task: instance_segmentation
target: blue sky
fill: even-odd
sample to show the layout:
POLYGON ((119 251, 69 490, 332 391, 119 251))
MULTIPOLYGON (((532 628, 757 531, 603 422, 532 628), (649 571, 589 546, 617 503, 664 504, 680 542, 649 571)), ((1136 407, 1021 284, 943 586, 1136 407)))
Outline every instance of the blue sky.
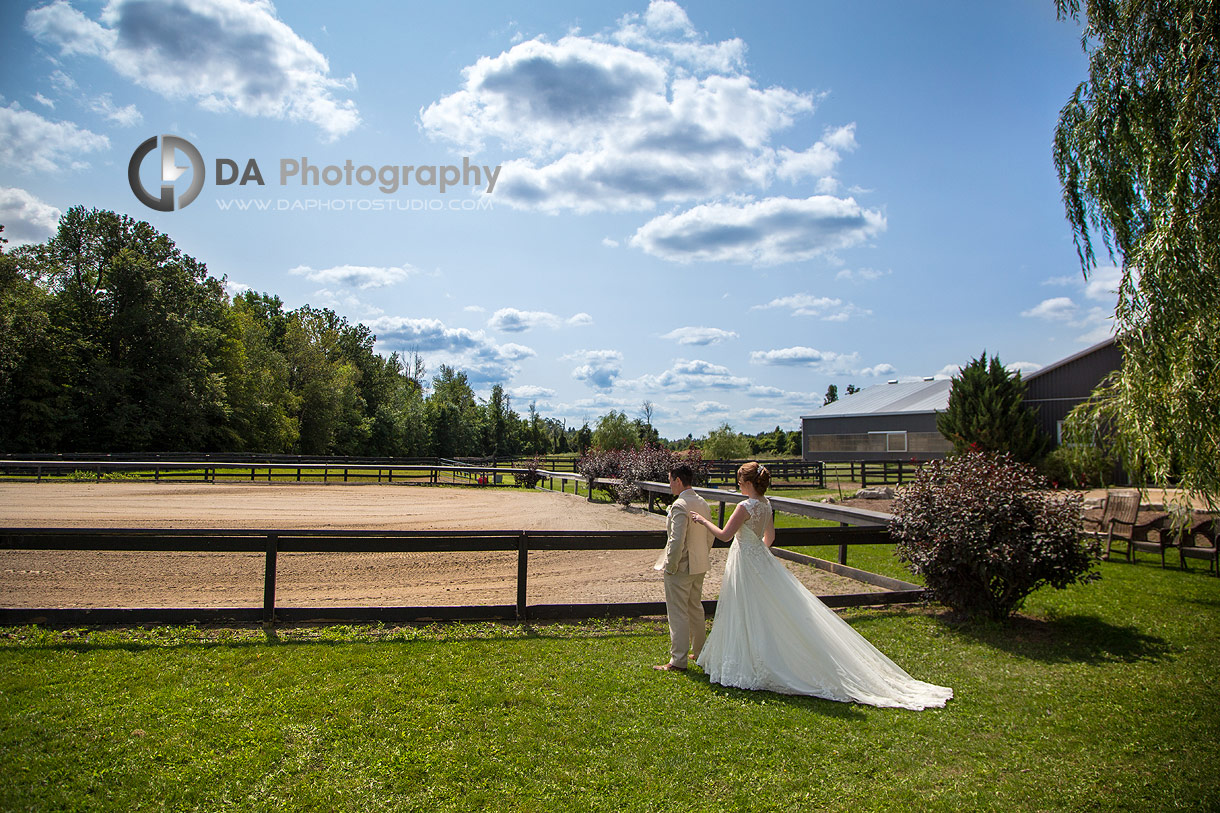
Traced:
MULTIPOLYGON (((647 399, 663 436, 701 435, 725 420, 741 432, 795 427, 821 404, 826 389, 949 374, 985 350, 1027 373, 1108 337, 1116 272, 1108 267, 1082 279, 1050 155, 1056 114, 1087 70, 1077 23, 1056 21, 1052 0, 990 3, 829 2, 393 3, 58 1, 0 6, 0 220, 13 243, 48 238, 59 212, 81 203, 150 221, 237 291, 249 288, 281 295, 287 307, 326 306, 375 330, 379 352, 420 352, 432 371, 443 362, 463 368, 480 394, 502 382, 520 412, 535 400, 541 413, 577 425, 617 408, 636 418, 647 399), (160 213, 137 201, 127 181, 128 160, 146 138, 168 134, 187 139, 202 154, 205 183, 185 208, 160 213), (217 184, 216 159, 256 164, 263 182, 217 184), (281 175, 284 161, 317 167, 317 176, 281 175), (438 184, 469 164, 481 168, 442 191, 438 184)), ((161 163, 158 149, 140 166, 144 186, 156 191, 161 163)), ((173 186, 181 194, 195 171, 187 168, 173 186)))

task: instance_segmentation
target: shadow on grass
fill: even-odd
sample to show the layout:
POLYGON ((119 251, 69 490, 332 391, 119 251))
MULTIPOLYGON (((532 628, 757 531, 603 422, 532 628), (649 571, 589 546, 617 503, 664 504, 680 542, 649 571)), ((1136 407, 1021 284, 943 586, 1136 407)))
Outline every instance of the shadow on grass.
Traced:
POLYGON ((982 644, 1022 657, 1046 663, 1082 663, 1095 664, 1117 662, 1159 662, 1167 659, 1173 649, 1163 638, 1144 633, 1134 626, 1119 626, 1092 615, 1065 615, 1051 619, 1039 619, 1022 616, 1013 617, 1006 625, 991 623, 943 621, 961 635, 982 644))
POLYGON ((731 700, 740 701, 761 705, 785 705, 817 713, 827 717, 861 721, 865 719, 864 713, 852 704, 803 695, 789 695, 766 691, 741 689, 714 684, 705 673, 691 669, 683 674, 686 678, 708 689, 711 693, 731 700))

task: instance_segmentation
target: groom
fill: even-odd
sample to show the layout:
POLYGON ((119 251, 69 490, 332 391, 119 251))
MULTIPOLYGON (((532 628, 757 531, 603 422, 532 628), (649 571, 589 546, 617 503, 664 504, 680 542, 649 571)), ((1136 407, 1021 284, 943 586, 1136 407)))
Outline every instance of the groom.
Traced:
POLYGON ((704 577, 709 567, 709 556, 714 540, 707 528, 689 519, 692 512, 710 519, 708 504, 692 489, 693 471, 687 463, 673 465, 668 473, 671 492, 677 497, 667 512, 667 545, 654 566, 656 570, 663 570, 667 611, 670 629, 670 661, 653 668, 662 671, 682 671, 687 668, 688 656, 698 659, 706 636, 706 626, 701 597, 704 577))

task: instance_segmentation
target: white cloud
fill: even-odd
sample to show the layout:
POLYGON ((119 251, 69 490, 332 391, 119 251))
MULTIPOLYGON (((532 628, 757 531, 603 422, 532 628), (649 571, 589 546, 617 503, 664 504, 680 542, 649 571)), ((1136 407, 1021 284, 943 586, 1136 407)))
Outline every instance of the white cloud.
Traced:
POLYGON ((504 332, 524 332, 532 329, 545 327, 555 329, 565 325, 573 327, 593 324, 593 319, 589 314, 582 312, 576 314, 566 320, 555 314, 543 311, 525 311, 514 308, 501 308, 494 313, 487 322, 488 327, 504 332))
POLYGON ((772 366, 790 366, 807 367, 824 374, 872 376, 892 372, 894 368, 890 364, 883 363, 870 367, 858 368, 859 354, 855 352, 843 354, 832 351, 822 351, 804 345, 771 350, 751 352, 751 363, 772 366))
POLYGON ((486 338, 481 332, 477 333, 464 328, 448 328, 441 320, 428 318, 384 317, 366 323, 378 338, 378 342, 393 350, 427 352, 433 351, 462 352, 486 344, 486 338))
POLYGON ((738 337, 737 333, 717 328, 688 326, 674 329, 659 338, 677 341, 680 345, 698 345, 703 346, 717 343, 738 337))
POLYGON ((581 362, 572 372, 572 377, 600 390, 608 390, 612 388, 616 380, 621 376, 623 357, 621 352, 613 350, 582 350, 561 357, 560 361, 576 361, 581 362))
POLYGON ((513 343, 497 344, 481 331, 473 331, 463 328, 450 328, 439 319, 383 316, 363 322, 375 333, 379 347, 384 350, 426 354, 431 364, 435 361, 452 364, 466 374, 473 387, 508 382, 518 374, 520 369, 516 362, 538 355, 532 348, 513 343))
POLYGON ((1114 312, 1117 301, 1118 290, 1122 280, 1122 269, 1112 266, 1102 266, 1092 270, 1087 281, 1082 277, 1071 275, 1047 279, 1041 284, 1075 289, 1076 294, 1087 301, 1082 305, 1071 296, 1059 296, 1043 300, 1033 307, 1020 313, 1022 317, 1043 319, 1082 331, 1074 339, 1084 344, 1095 344, 1112 336, 1114 328, 1114 312))
POLYGON ((475 305, 468 305, 463 308, 464 312, 479 313, 484 313, 486 309, 481 306, 475 305))
POLYGON ((856 125, 854 123, 835 129, 827 129, 822 139, 804 151, 796 152, 785 147, 778 150, 777 176, 788 181, 797 181, 807 178, 816 178, 826 181, 833 181, 832 176, 844 152, 853 151, 857 146, 854 135, 856 125))
POLYGON ((417 270, 410 266, 400 267, 386 267, 343 265, 324 269, 316 269, 306 266, 299 266, 289 270, 290 274, 303 276, 312 281, 326 284, 356 287, 362 290, 385 287, 397 284, 405 280, 417 270))
POLYGON ((739 390, 752 386, 749 379, 733 375, 730 368, 704 360, 677 359, 670 368, 657 375, 645 375, 623 384, 632 388, 648 391, 662 390, 667 393, 680 392, 687 392, 710 389, 728 389, 739 390))
POLYGON ((11 247, 45 241, 56 233, 61 210, 42 201, 24 189, 7 187, 0 187, 0 222, 5 228, 2 236, 8 239, 11 247))
POLYGON ((616 248, 620 245, 618 241, 608 237, 602 238, 602 245, 611 248, 616 248))
POLYGON ((252 290, 252 286, 233 281, 226 278, 223 282, 223 286, 227 294, 231 297, 236 297, 248 291, 252 290))
POLYGON ((60 69, 56 69, 50 75, 50 80, 53 85, 62 92, 70 92, 77 89, 77 83, 70 76, 60 69))
POLYGON ((511 361, 515 361, 537 356, 537 353, 532 348, 522 345, 514 343, 505 343, 497 347, 497 351, 500 357, 511 361))
MULTIPOLYGON (((700 42, 684 11, 674 3, 654 3, 643 18, 629 14, 609 36, 568 36, 554 43, 539 38, 524 42, 495 57, 484 57, 464 70, 462 88, 421 110, 420 121, 425 133, 477 151, 490 139, 526 155, 506 162, 497 195, 518 207, 545 210, 650 210, 660 202, 681 202, 763 188, 775 177, 781 162, 770 143, 774 135, 814 109, 812 96, 778 87, 759 89, 744 71, 744 44, 737 40, 711 45, 700 42)), ((785 175, 797 172, 801 162, 790 149, 785 175)), ((823 151, 846 145, 841 136, 820 142, 823 151)))
POLYGON ((1079 277, 1067 276, 1066 275, 1046 279, 1040 284, 1046 286, 1054 286, 1059 287, 1068 286, 1079 282, 1079 277))
POLYGON ((35 93, 33 97, 35 101, 52 110, 55 108, 55 102, 39 93, 35 93))
POLYGON ((556 395, 556 391, 550 388, 533 385, 524 385, 508 389, 507 393, 516 400, 528 402, 540 398, 552 398, 556 395))
POLYGON ((91 109, 122 127, 131 127, 142 123, 143 117, 134 104, 129 104, 120 108, 113 101, 110 94, 103 94, 90 102, 91 109))
POLYGON ((1092 300, 1109 304, 1112 309, 1117 299, 1118 292, 1122 279, 1122 269, 1112 266, 1094 268, 1084 288, 1085 297, 1092 300))
POLYGON ((847 269, 843 269, 836 274, 836 279, 854 282, 870 282, 878 279, 891 273, 889 270, 884 272, 872 269, 864 268, 855 270, 847 269))
POLYGON ((881 363, 870 367, 862 368, 857 374, 868 377, 878 377, 892 374, 896 372, 896 368, 892 365, 888 363, 881 363))
POLYGON ((1011 373, 1019 372, 1023 377, 1028 375, 1041 369, 1043 365, 1037 363, 1025 361, 1020 361, 1004 365, 1005 369, 1011 373))
MULTIPOLYGON (((654 0, 645 13, 624 15, 615 31, 588 36, 573 32, 554 43, 538 36, 494 56, 484 56, 463 70, 461 88, 420 110, 420 128, 432 138, 447 140, 475 153, 494 140, 502 152, 519 154, 501 161, 503 171, 495 195, 514 207, 544 211, 653 211, 660 205, 706 204, 693 212, 672 212, 638 230, 631 243, 669 260, 721 260, 765 265, 802 260, 833 249, 854 245, 885 228, 881 212, 861 209, 852 199, 833 198, 840 184, 833 176, 843 154, 856 148, 856 124, 828 128, 813 146, 776 145, 778 135, 815 109, 815 95, 778 86, 759 87, 746 71, 743 41, 706 42, 680 5, 669 0, 654 0), (778 180, 798 183, 815 177, 820 196, 809 200, 772 199, 730 207, 725 200, 752 199, 778 180)), ((614 248, 620 241, 605 237, 602 244, 614 248)))
POLYGON ((318 307, 328 308, 338 313, 342 312, 356 315, 362 321, 381 316, 385 313, 383 309, 365 302, 349 291, 334 291, 324 288, 314 292, 313 296, 314 304, 318 307))
POLYGON ((730 413, 732 411, 730 407, 720 402, 714 401, 700 401, 692 407, 692 413, 703 416, 712 415, 722 415, 730 413))
POLYGON ((48 5, 27 12, 25 23, 26 30, 39 41, 59 45, 61 55, 68 56, 76 54, 96 56, 105 56, 115 45, 117 33, 103 27, 72 7, 66 0, 56 0, 48 5))
POLYGON ((322 54, 277 17, 272 3, 235 0, 172 0, 152 4, 137 0, 112 0, 96 22, 61 0, 26 14, 26 29, 39 41, 59 48, 61 55, 81 54, 100 57, 127 79, 170 99, 191 98, 206 110, 310 123, 320 129, 326 140, 334 140, 356 128, 361 121, 354 101, 336 99, 336 92, 355 88, 354 76, 342 81, 329 77, 330 65, 322 54))
POLYGON ((739 205, 719 203, 701 205, 682 213, 661 215, 641 227, 630 242, 651 255, 678 262, 696 261, 759 265, 768 265, 805 260, 833 250, 854 246, 884 231, 887 221, 879 211, 861 209, 853 199, 841 199, 827 196, 816 196, 806 199, 772 198, 739 205))
POLYGON ((69 121, 52 122, 35 113, 23 109, 14 101, 8 107, 0 107, 0 164, 28 172, 54 172, 67 168, 79 169, 89 166, 83 159, 84 154, 110 149, 108 137, 78 127, 69 121))
POLYGON ((1057 297, 1044 300, 1033 308, 1022 312, 1020 316, 1045 319, 1051 321, 1068 321, 1074 318, 1078 310, 1076 304, 1068 297, 1057 297))
POLYGON ((794 425, 799 419, 799 415, 771 407, 750 407, 735 413, 735 417, 743 421, 754 422, 756 426, 759 422, 794 425))
POLYGON ((843 303, 840 299, 822 296, 816 296, 806 293, 800 293, 774 299, 765 304, 752 306, 752 310, 779 308, 786 308, 791 309, 794 316, 822 316, 829 310, 839 307, 843 303))
POLYGON ((848 303, 844 304, 842 300, 837 298, 816 296, 806 293, 799 293, 774 299, 765 304, 752 306, 752 310, 776 308, 786 308, 792 311, 792 316, 809 316, 820 317, 823 321, 842 322, 856 316, 869 316, 873 311, 848 303))
POLYGON ((962 364, 947 364, 932 377, 939 380, 950 379, 959 376, 961 373, 962 364))

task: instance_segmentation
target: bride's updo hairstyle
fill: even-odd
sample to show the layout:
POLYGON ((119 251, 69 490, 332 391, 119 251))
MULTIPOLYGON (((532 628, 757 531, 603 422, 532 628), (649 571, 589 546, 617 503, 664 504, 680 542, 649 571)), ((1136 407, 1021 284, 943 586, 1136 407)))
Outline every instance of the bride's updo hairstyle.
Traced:
POLYGON ((747 482, 752 483, 760 495, 765 494, 770 482, 770 474, 767 468, 756 462, 749 462, 744 464, 738 469, 737 478, 738 483, 747 482))

